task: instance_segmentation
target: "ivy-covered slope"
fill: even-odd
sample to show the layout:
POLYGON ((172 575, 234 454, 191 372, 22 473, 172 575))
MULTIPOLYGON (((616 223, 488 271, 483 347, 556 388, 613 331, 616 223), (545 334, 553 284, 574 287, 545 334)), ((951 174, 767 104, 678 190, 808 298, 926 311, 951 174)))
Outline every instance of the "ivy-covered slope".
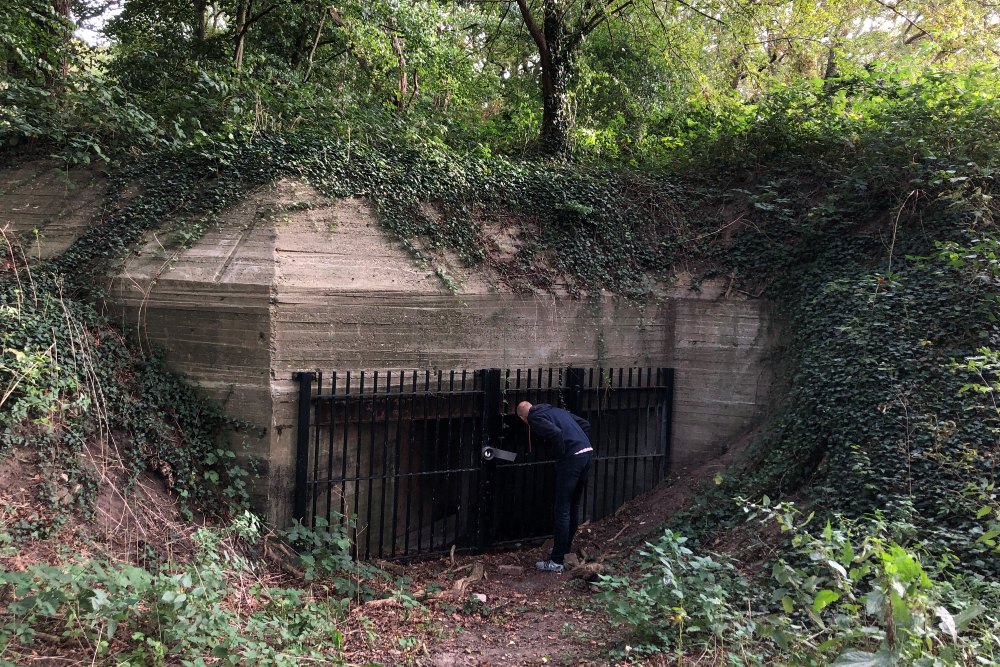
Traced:
POLYGON ((752 182, 729 188, 720 198, 740 212, 742 229, 733 242, 708 251, 717 262, 768 296, 785 316, 789 341, 778 411, 741 473, 731 476, 688 517, 703 529, 736 519, 733 496, 808 497, 821 516, 836 513, 857 517, 877 512, 912 528, 905 541, 918 543, 937 556, 952 554, 965 569, 994 575, 1000 571, 996 537, 1000 526, 1000 506, 995 488, 1000 418, 995 400, 1000 339, 1000 243, 995 225, 999 120, 995 88, 982 79, 929 76, 912 81, 860 80, 826 104, 822 96, 787 99, 764 111, 764 117, 789 123, 781 129, 767 122, 726 147, 734 178, 752 169, 752 182))

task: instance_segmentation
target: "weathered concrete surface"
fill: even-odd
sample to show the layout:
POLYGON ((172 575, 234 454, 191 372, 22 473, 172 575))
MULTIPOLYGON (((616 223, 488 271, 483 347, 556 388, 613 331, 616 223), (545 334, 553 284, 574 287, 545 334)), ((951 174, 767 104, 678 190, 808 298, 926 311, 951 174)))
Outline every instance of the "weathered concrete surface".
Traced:
MULTIPOLYGON (((651 297, 641 308, 607 294, 579 300, 546 294, 516 295, 498 288, 487 273, 465 270, 446 255, 419 266, 397 242, 388 238, 363 200, 326 201, 308 186, 288 181, 274 184, 225 214, 217 227, 185 252, 164 248, 157 235, 150 235, 142 251, 128 261, 114 283, 115 302, 125 327, 136 327, 141 340, 165 347, 173 367, 193 379, 234 416, 264 428, 264 436, 240 435, 266 478, 254 491, 255 500, 279 524, 288 520, 294 447, 295 393, 291 372, 306 369, 432 369, 561 366, 673 366, 676 372, 672 462, 688 464, 713 458, 763 414, 771 381, 767 358, 776 340, 764 302, 726 293, 725 284, 703 283, 696 292, 682 282, 651 297), (455 282, 457 293, 445 289, 441 274, 455 282)), ((91 172, 73 172, 69 187, 47 165, 0 172, 0 225, 9 220, 17 231, 41 230, 36 252, 45 258, 64 250, 98 212, 104 184, 91 172)), ((507 229, 497 241, 505 251, 516 252, 519 239, 507 229)))
MULTIPOLYGON (((256 201, 247 201, 229 211, 222 225, 206 234, 194 247, 182 252, 164 247, 156 234, 151 234, 140 252, 129 259, 112 286, 113 303, 109 305, 120 313, 122 328, 135 327, 139 341, 164 348, 172 367, 195 381, 212 398, 220 402, 230 416, 268 430, 272 401, 270 384, 271 328, 271 296, 275 272, 274 231, 256 201)), ((269 476, 270 432, 261 437, 249 432, 238 434, 234 446, 239 454, 252 456, 264 477, 269 476)), ((269 503, 266 487, 254 489, 255 501, 263 508, 269 503)))
POLYGON ((16 168, 0 171, 0 229, 18 236, 27 257, 48 259, 65 251, 87 228, 100 210, 107 183, 96 169, 75 169, 68 171, 57 171, 55 163, 47 161, 33 161, 16 168))

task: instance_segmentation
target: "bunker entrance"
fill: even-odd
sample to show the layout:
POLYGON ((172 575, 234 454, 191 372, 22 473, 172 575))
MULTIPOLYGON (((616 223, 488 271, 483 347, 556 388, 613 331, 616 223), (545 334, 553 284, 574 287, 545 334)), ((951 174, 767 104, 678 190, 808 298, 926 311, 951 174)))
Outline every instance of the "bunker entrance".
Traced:
POLYGON ((350 523, 358 558, 404 559, 457 551, 477 551, 545 538, 551 534, 554 464, 546 447, 529 439, 527 427, 512 413, 520 400, 563 406, 590 421, 595 453, 584 498, 583 521, 599 519, 659 482, 667 474, 674 374, 669 368, 569 369, 543 368, 463 371, 385 371, 298 373, 299 401, 294 516, 307 525, 350 523))

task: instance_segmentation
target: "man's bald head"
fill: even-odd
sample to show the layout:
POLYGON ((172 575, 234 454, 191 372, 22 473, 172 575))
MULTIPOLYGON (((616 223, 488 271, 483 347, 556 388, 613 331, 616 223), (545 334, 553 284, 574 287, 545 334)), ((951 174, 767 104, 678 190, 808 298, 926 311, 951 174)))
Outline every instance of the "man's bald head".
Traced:
POLYGON ((530 409, 533 407, 531 403, 527 401, 521 401, 516 407, 516 415, 523 420, 526 424, 530 409))

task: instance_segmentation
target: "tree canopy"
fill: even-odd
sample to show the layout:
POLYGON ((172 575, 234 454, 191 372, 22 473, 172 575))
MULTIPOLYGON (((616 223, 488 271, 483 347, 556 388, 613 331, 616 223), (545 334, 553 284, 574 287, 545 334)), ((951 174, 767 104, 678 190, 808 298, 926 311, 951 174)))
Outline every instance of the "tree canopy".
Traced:
POLYGON ((488 150, 645 161, 684 141, 698 114, 716 116, 785 87, 818 82, 834 95, 837 81, 888 62, 906 70, 962 70, 997 63, 1000 58, 1000 9, 984 0, 764 0, 342 0, 26 0, 0 13, 0 62, 7 77, 0 87, 0 132, 7 143, 61 134, 35 112, 44 108, 46 119, 72 108, 94 146, 120 140, 182 141, 213 132, 253 132, 302 126, 340 128, 381 125, 411 128, 419 137, 488 150), (98 19, 104 40, 93 46, 73 37, 73 28, 98 19))

